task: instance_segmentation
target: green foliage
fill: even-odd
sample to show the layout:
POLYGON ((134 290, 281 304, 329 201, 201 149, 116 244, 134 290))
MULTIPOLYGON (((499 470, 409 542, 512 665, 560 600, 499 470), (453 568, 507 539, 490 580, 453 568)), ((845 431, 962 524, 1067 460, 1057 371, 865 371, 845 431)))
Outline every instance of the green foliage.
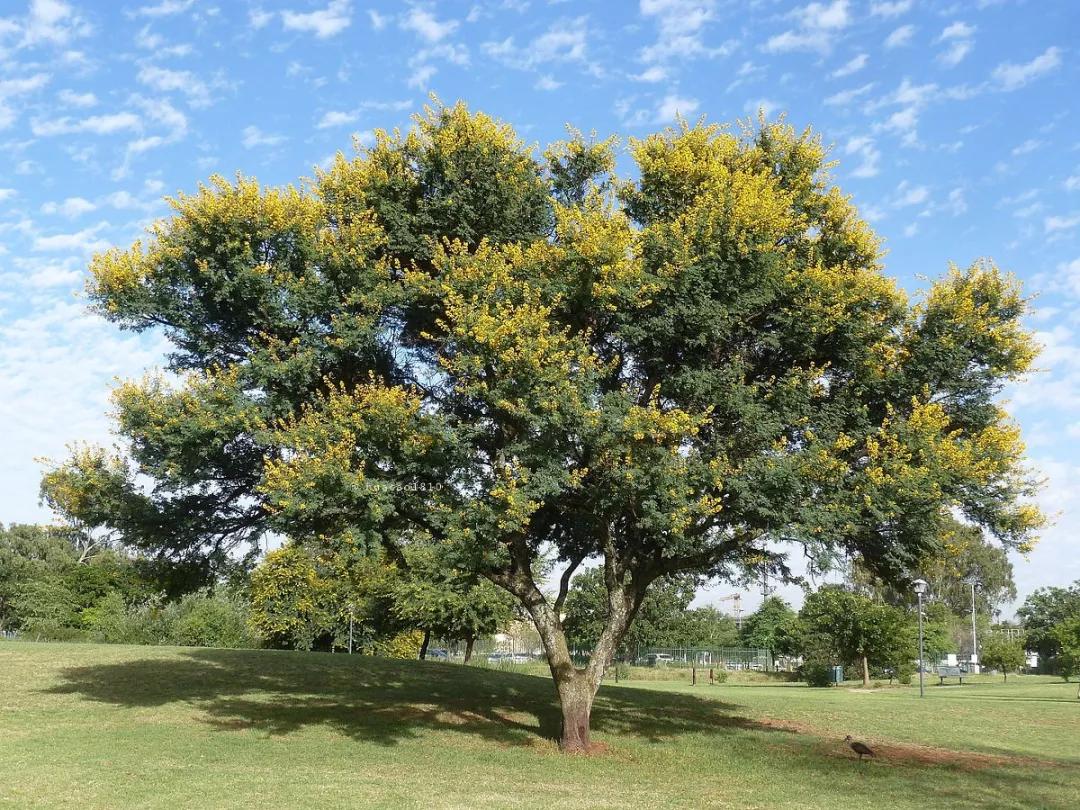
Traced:
POLYGON ((133 604, 126 604, 118 592, 112 592, 82 613, 82 624, 90 640, 107 643, 196 646, 223 648, 251 648, 261 646, 260 641, 251 630, 248 604, 243 599, 226 589, 214 591, 205 590, 186 595, 178 600, 166 603, 154 598, 133 604))
POLYGON ((799 614, 800 645, 807 659, 827 659, 853 666, 865 659, 870 667, 897 671, 917 656, 917 642, 912 621, 905 613, 888 605, 877 603, 867 597, 836 586, 825 586, 808 596, 799 614))
MULTIPOLYGON (((914 304, 882 272, 880 242, 828 174, 821 138, 779 122, 742 130, 686 123, 629 143, 637 180, 613 178, 610 142, 557 144, 543 162, 508 126, 458 104, 428 109, 408 134, 377 133, 374 147, 337 161, 307 188, 264 189, 251 180, 220 178, 173 202, 173 215, 153 228, 148 242, 95 257, 87 294, 98 312, 125 329, 164 331, 177 383, 154 377, 122 385, 115 396, 118 427, 131 461, 79 455, 51 471, 76 497, 56 501, 108 505, 65 512, 74 524, 96 513, 131 546, 158 551, 169 560, 203 559, 214 572, 231 552, 271 529, 291 538, 315 538, 345 558, 385 551, 399 564, 410 546, 436 544, 457 570, 480 575, 514 593, 541 629, 557 672, 572 674, 555 607, 537 587, 546 555, 573 567, 590 558, 602 563, 608 607, 592 681, 623 636, 652 583, 674 575, 733 577, 760 564, 770 536, 783 535, 815 552, 858 555, 873 573, 889 581, 909 579, 954 510, 1010 547, 1028 548, 1041 523, 1018 431, 994 398, 1030 368, 1036 345, 1021 324, 1027 305, 1016 280, 986 262, 951 271, 914 304)), ((289 625, 273 631, 307 639, 310 631, 289 625)), ((784 559, 769 557, 766 566, 783 574, 784 559)), ((315 598, 303 628, 323 609, 315 598)))
POLYGON ((778 597, 773 596, 765 599, 757 610, 742 621, 741 640, 744 647, 768 649, 777 654, 791 654, 795 652, 793 645, 796 628, 797 615, 785 601, 778 597))
POLYGON ((800 678, 809 686, 814 687, 827 687, 833 685, 832 676, 833 664, 832 659, 818 655, 812 655, 804 660, 799 669, 800 678))
POLYGON ((984 666, 1001 671, 1006 681, 1009 671, 1018 671, 1026 665, 1026 655, 1022 641, 1011 639, 1005 635, 998 633, 983 639, 981 643, 980 662, 984 666))
POLYGON ((389 591, 393 613, 402 625, 429 631, 435 638, 471 641, 483 636, 491 636, 515 617, 515 604, 512 597, 489 581, 480 579, 476 574, 453 568, 450 562, 435 550, 421 547, 409 550, 406 556, 407 564, 398 574, 389 591))
POLYGON ((1061 650, 1060 642, 1055 634, 1054 629, 1066 621, 1080 617, 1080 580, 1067 587, 1050 587, 1038 589, 1028 596, 1023 604, 1016 612, 1024 629, 1027 649, 1038 653, 1040 671, 1049 672, 1055 658, 1061 650))
MULTIPOLYGON (((634 623, 623 639, 621 653, 632 654, 635 650, 653 647, 710 647, 733 646, 738 645, 738 634, 733 620, 712 607, 690 608, 698 583, 690 577, 674 577, 656 582, 643 599, 634 623)), ((594 568, 578 573, 572 581, 564 606, 563 626, 573 649, 588 651, 595 646, 608 619, 607 591, 601 570, 594 568)))
POLYGON ((1080 677, 1080 616, 1060 621, 1052 630, 1052 634, 1060 650, 1055 658, 1057 672, 1067 681, 1071 677, 1080 677))

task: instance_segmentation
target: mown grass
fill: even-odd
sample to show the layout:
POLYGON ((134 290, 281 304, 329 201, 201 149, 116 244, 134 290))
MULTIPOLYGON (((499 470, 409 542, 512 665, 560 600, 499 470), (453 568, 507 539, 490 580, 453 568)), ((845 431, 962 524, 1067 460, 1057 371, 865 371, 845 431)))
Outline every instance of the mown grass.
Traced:
POLYGON ((403 662, 325 654, 2 642, 0 657, 0 803, 15 807, 143 808, 226 807, 522 807, 957 808, 1074 808, 1080 805, 1080 704, 1070 683, 1021 679, 954 688, 934 687, 921 702, 916 689, 814 690, 798 685, 698 685, 640 681, 603 687, 594 712, 594 735, 603 752, 589 757, 560 755, 552 739, 559 723, 549 680, 532 675, 432 662, 403 662), (877 761, 859 764, 842 741, 848 732, 880 748, 877 761))

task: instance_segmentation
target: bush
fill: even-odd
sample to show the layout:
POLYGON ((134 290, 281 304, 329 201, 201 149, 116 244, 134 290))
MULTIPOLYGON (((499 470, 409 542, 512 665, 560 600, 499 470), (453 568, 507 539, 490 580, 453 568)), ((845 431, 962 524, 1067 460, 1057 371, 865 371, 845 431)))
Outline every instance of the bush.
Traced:
POLYGON ((250 624, 250 612, 248 604, 233 594, 226 591, 211 592, 203 590, 183 597, 178 601, 168 605, 164 612, 164 623, 167 629, 168 643, 179 645, 232 648, 251 648, 260 646, 250 624))
POLYGON ((127 605, 119 593, 115 592, 105 596, 94 605, 83 611, 82 622, 91 640, 106 643, 135 644, 162 644, 167 631, 160 615, 160 608, 155 602, 149 601, 135 605, 127 605))
POLYGON ((419 657, 419 652, 423 642, 424 635, 422 631, 414 630, 401 633, 390 638, 376 641, 373 645, 372 651, 374 655, 388 658, 407 659, 415 659, 419 657))
POLYGON ((226 591, 214 593, 205 590, 183 596, 179 601, 162 605, 160 598, 156 597, 133 605, 126 605, 118 592, 110 593, 82 613, 82 622, 90 639, 105 643, 142 644, 171 644, 187 646, 246 648, 259 646, 258 639, 250 628, 248 604, 233 594, 226 591))
POLYGON ((833 666, 831 662, 825 659, 812 658, 805 661, 799 669, 800 676, 810 687, 827 687, 832 685, 831 671, 833 666))

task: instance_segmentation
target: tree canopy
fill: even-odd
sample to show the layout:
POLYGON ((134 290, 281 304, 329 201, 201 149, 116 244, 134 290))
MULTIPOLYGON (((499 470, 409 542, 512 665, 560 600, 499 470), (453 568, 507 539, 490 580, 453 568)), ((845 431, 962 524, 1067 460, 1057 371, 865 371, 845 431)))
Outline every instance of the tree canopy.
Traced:
POLYGON ((1020 620, 1025 632, 1025 642, 1028 649, 1039 654, 1039 668, 1048 672, 1054 665, 1054 658, 1062 651, 1059 640, 1055 633, 1055 628, 1063 623, 1072 619, 1080 619, 1080 579, 1069 586, 1039 588, 1029 595, 1017 611, 1017 616, 1020 620))
POLYGON ((914 303, 882 270, 882 245, 827 174, 826 149, 818 136, 777 121, 732 127, 686 123, 628 143, 635 179, 614 176, 618 143, 574 134, 537 155, 509 126, 463 106, 427 108, 408 133, 377 132, 374 145, 336 161, 301 188, 264 188, 251 178, 220 178, 172 201, 173 212, 140 243, 95 257, 88 291, 95 310, 124 329, 160 331, 173 345, 168 367, 181 382, 157 374, 121 385, 113 396, 126 459, 89 449, 51 471, 46 494, 60 475, 90 503, 109 499, 104 521, 129 543, 182 559, 215 559, 271 530, 358 552, 380 548, 399 559, 408 545, 435 543, 458 568, 480 574, 515 595, 540 631, 563 708, 563 747, 587 747, 590 705, 603 673, 654 580, 682 572, 731 578, 763 557, 782 576, 785 560, 766 544, 781 537, 810 550, 855 552, 882 578, 907 578, 953 509, 1009 546, 1029 546, 1042 516, 1022 499, 1033 490, 1017 428, 994 400, 1005 384, 1025 374, 1037 350, 1020 322, 1027 306, 1016 281, 988 262, 951 270, 914 303), (574 667, 559 616, 570 577, 553 597, 541 590, 539 562, 552 557, 571 571, 588 558, 600 563, 608 596, 607 620, 588 666, 574 667))
MULTIPOLYGON (((734 646, 739 642, 735 621, 709 606, 691 608, 699 583, 696 578, 686 575, 666 578, 654 583, 643 599, 633 623, 623 637, 619 652, 626 656, 654 647, 662 648, 669 647, 701 648, 734 646)), ((565 602, 562 623, 571 647, 578 651, 591 651, 601 636, 609 616, 608 595, 603 572, 600 568, 590 568, 574 577, 565 602)))
POLYGON ((889 669, 897 673, 917 656, 916 638, 912 622, 906 613, 889 605, 875 602, 867 596, 849 591, 839 586, 826 586, 809 595, 799 613, 798 635, 802 637, 799 645, 808 652, 826 652, 845 665, 861 664, 863 686, 869 686, 871 667, 889 669))

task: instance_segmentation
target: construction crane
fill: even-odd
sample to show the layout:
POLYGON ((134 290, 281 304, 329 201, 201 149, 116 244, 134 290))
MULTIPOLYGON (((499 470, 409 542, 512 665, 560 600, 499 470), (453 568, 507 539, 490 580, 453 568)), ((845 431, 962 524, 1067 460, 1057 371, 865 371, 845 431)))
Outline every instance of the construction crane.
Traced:
POLYGON ((737 628, 741 631, 741 625, 742 621, 741 612, 741 593, 736 593, 728 595, 717 597, 717 601, 721 602, 728 601, 734 601, 734 611, 737 628))

